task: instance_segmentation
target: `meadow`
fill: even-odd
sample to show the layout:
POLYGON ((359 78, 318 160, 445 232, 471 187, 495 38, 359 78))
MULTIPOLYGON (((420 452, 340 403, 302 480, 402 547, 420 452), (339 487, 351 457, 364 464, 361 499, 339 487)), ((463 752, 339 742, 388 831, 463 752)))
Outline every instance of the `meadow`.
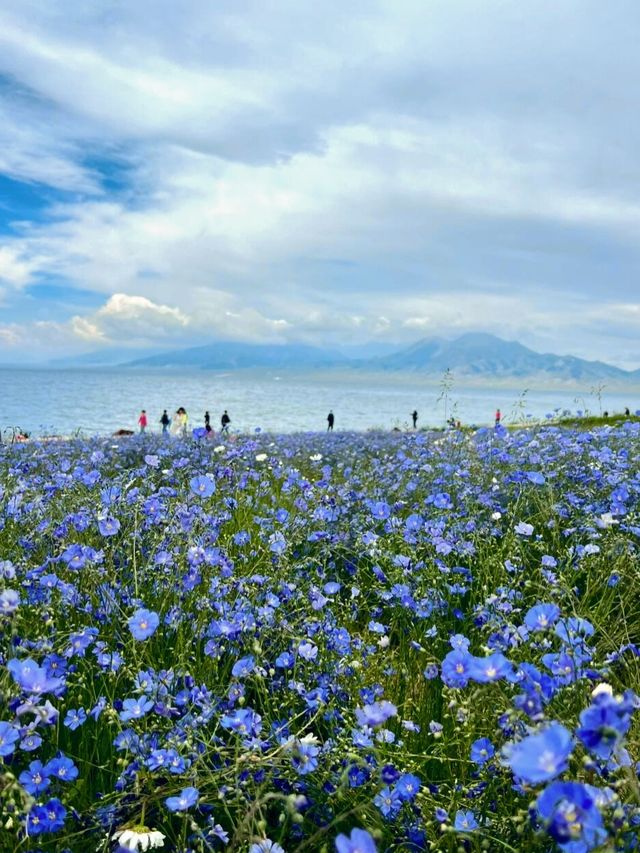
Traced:
POLYGON ((640 849, 640 699, 640 423, 622 422, 588 429, 552 425, 508 431, 502 428, 434 435, 401 433, 261 435, 209 441, 198 430, 186 441, 150 435, 0 446, 0 851, 117 851, 132 850, 373 853, 377 851, 628 851, 640 849))

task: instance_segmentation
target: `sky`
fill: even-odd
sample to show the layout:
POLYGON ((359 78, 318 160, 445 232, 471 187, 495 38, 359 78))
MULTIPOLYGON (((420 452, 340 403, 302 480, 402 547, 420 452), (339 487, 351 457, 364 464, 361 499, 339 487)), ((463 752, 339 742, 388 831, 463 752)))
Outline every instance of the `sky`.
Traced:
POLYGON ((73 4, 44 0, 0 0, 0 363, 45 360, 112 347, 158 350, 216 341, 299 342, 335 347, 373 343, 407 345, 423 337, 454 337, 469 331, 490 332, 542 351, 602 359, 626 368, 640 368, 640 51, 640 3, 632 0, 362 0, 310 4, 294 0, 89 0, 73 4))

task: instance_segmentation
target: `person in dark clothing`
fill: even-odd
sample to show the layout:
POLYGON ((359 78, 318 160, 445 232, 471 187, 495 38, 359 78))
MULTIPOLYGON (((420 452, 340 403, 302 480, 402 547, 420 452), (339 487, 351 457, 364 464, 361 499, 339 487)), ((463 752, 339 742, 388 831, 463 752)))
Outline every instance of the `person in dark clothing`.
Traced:
POLYGON ((413 423, 413 428, 416 429, 417 425, 418 414, 417 410, 414 410, 411 415, 413 423))
POLYGON ((630 416, 630 411, 628 407, 626 407, 624 412, 625 416, 630 416))
POLYGON ((225 410, 221 418, 221 433, 228 433, 229 424, 232 422, 228 414, 227 410, 225 410))
POLYGON ((162 433, 167 434, 170 423, 170 419, 168 415, 166 408, 161 416, 160 423, 162 426, 162 433))
POLYGON ((328 427, 327 426, 327 431, 333 431, 334 427, 334 419, 335 421, 334 415, 332 411, 330 411, 327 417, 328 427))
POLYGON ((204 416, 204 420, 205 428, 206 432, 209 433, 213 430, 212 429, 210 422, 210 415, 209 411, 206 411, 204 416))

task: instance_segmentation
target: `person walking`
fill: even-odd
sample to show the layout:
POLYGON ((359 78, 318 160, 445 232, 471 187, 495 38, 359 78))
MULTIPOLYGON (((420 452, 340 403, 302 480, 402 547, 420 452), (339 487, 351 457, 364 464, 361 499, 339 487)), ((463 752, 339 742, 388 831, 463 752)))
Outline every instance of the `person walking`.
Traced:
POLYGON ((411 415, 413 423, 413 428, 416 429, 417 425, 418 414, 417 410, 414 410, 411 415))
POLYGON ((204 421, 206 433, 209 434, 212 432, 212 428, 210 422, 210 415, 209 411, 206 411, 204 417, 204 421))
POLYGON ((138 424, 140 429, 140 433, 143 434, 145 433, 148 422, 147 416, 146 414, 146 410, 142 410, 138 420, 138 424))
POLYGON ((330 411, 327 417, 328 427, 327 426, 327 431, 333 431, 334 427, 334 423, 335 419, 334 415, 332 411, 330 411))
POLYGON ((166 409, 165 409, 160 419, 160 423, 162 427, 162 433, 167 434, 169 428, 170 422, 171 422, 166 409))
POLYGON ((496 427, 500 425, 501 421, 501 412, 499 408, 498 407, 495 413, 495 425, 496 427))
POLYGON ((175 414, 172 425, 172 432, 177 437, 185 437, 187 433, 188 417, 187 413, 184 407, 179 407, 175 414))
POLYGON ((221 434, 226 434, 229 430, 229 425, 231 422, 231 420, 226 409, 221 417, 221 434))

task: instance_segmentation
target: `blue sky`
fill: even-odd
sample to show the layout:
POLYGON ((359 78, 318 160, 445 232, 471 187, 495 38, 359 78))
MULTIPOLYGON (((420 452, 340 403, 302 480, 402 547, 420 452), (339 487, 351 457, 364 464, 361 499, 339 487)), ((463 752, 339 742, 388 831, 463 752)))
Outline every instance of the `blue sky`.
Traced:
POLYGON ((209 340, 411 343, 421 337, 487 331, 548 351, 600 358, 625 367, 640 367, 640 182, 639 151, 640 7, 635 0, 499 0, 398 0, 315 4, 227 0, 137 1, 92 0, 71 6, 42 0, 4 0, 0 6, 0 361, 47 359, 107 347, 157 348, 198 344, 209 340))

